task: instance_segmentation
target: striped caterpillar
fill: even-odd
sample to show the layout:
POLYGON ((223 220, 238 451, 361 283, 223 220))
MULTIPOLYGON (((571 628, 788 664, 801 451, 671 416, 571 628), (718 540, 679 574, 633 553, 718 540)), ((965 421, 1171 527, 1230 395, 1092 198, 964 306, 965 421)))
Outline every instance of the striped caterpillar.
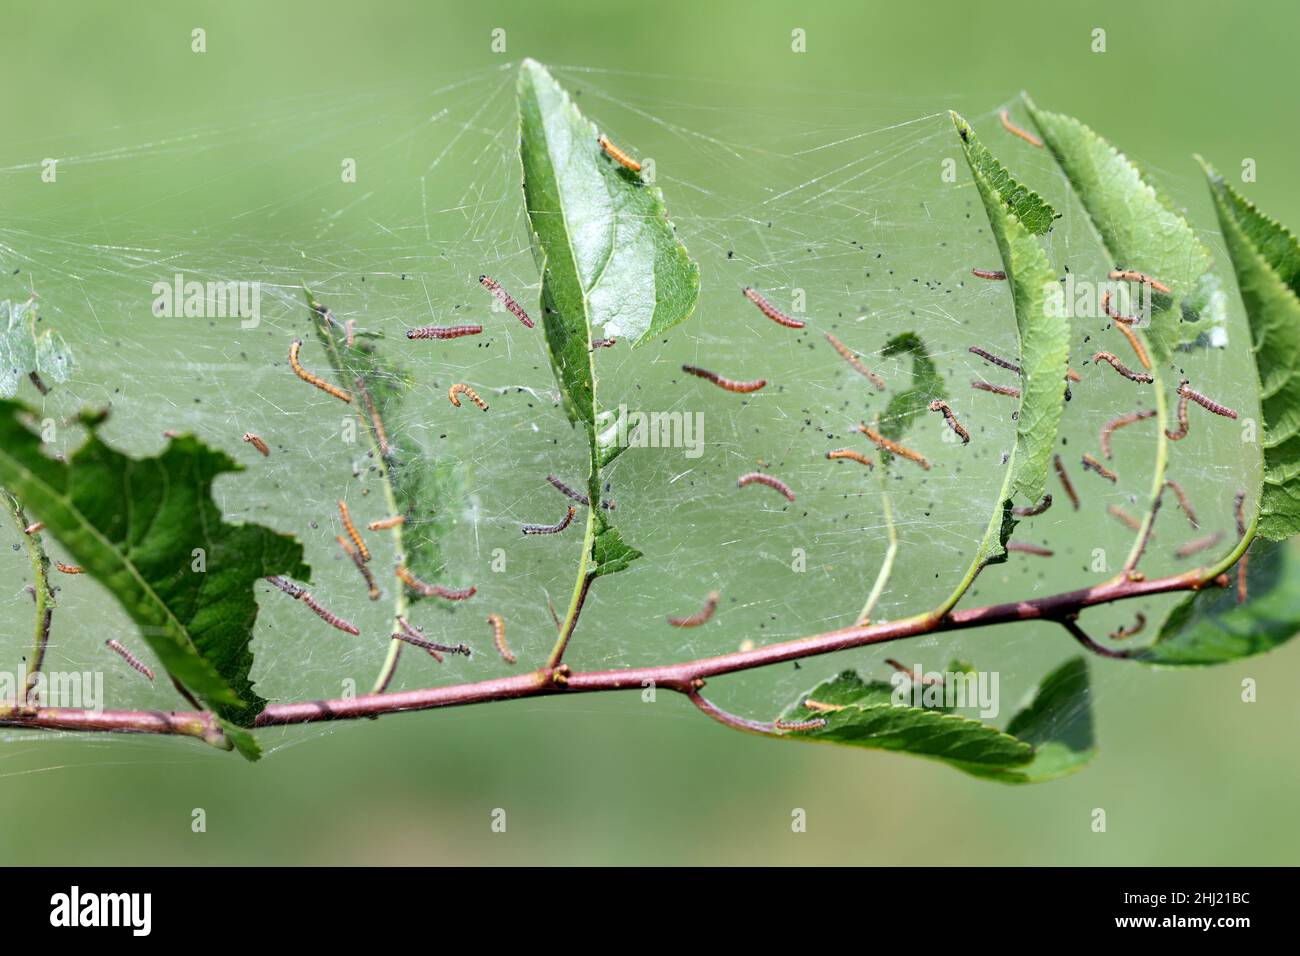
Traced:
POLYGON ((1012 541, 1007 543, 1006 548, 1008 552, 1022 553, 1040 557, 1050 557, 1054 556, 1054 551, 1037 545, 1012 541))
POLYGON ((1053 456, 1053 464, 1057 475, 1063 487, 1071 501, 1074 511, 1080 510, 1080 500, 1076 492, 1063 462, 1059 454, 1053 456))
POLYGON ((424 649, 440 663, 442 662, 441 654, 459 654, 467 657, 471 655, 471 650, 467 644, 449 645, 433 641, 423 637, 421 629, 412 625, 403 617, 398 617, 399 631, 392 634, 393 638, 424 649))
POLYGON ((1142 343, 1138 338, 1135 332, 1126 325, 1118 322, 1115 327, 1124 335, 1137 357, 1142 366, 1149 371, 1153 367, 1146 350, 1142 343))
POLYGON ((488 616, 487 621, 492 627, 495 645, 501 657, 506 664, 512 665, 517 662, 517 658, 506 643, 505 636, 505 622, 499 614, 493 613, 488 616))
POLYGON ((682 371, 705 379, 725 390, 737 393, 750 393, 762 389, 768 383, 763 379, 748 381, 737 381, 726 378, 702 368, 696 366, 683 364, 682 371))
POLYGON ((598 138, 598 143, 607 155, 632 172, 637 173, 641 171, 641 164, 611 142, 606 135, 602 134, 598 138))
POLYGON ((305 370, 299 362, 299 355, 303 342, 296 338, 291 344, 289 352, 289 360, 292 369, 298 377, 319 389, 345 402, 349 403, 353 400, 350 394, 315 375, 305 370))
POLYGON ((796 496, 787 484, 776 477, 759 472, 752 472, 740 476, 737 481, 737 487, 742 488, 752 483, 762 484, 777 491, 786 497, 788 501, 792 502, 796 501, 796 496))
MULTIPOLYGON (((883 662, 895 670, 908 676, 916 683, 915 671, 893 658, 887 658, 883 662)), ((944 682, 940 677, 922 674, 919 679, 919 683, 923 686, 943 686, 944 682)))
POLYGON ((381 458, 388 459, 391 455, 392 449, 389 443, 383 423, 376 406, 364 384, 363 380, 358 377, 355 381, 355 388, 362 398, 371 421, 381 458))
POLYGON ((786 732, 795 732, 815 730, 826 726, 827 720, 820 718, 815 718, 810 720, 798 721, 789 721, 782 719, 776 720, 773 725, 776 730, 786 732))
POLYGON ((1031 506, 1018 507, 1013 509, 1013 513, 1019 517, 1034 517, 1042 514, 1051 507, 1053 500, 1052 495, 1046 493, 1037 505, 1031 506))
POLYGON ((1118 640, 1130 638, 1142 632, 1146 624, 1146 616, 1140 611, 1135 614, 1135 622, 1133 626, 1129 628, 1122 627, 1113 632, 1109 635, 1111 639, 1118 640))
POLYGON ((406 332, 406 337, 411 340, 426 340, 431 339, 444 340, 479 334, 483 331, 481 325, 463 325, 443 327, 429 326, 412 329, 406 332))
POLYGON ((936 399, 930 402, 928 407, 932 411, 941 411, 948 425, 961 439, 963 444, 969 444, 970 436, 966 429, 959 422, 946 401, 936 399))
POLYGON ((1179 483, 1173 480, 1165 480, 1165 486, 1173 490, 1179 502, 1181 508, 1188 519, 1190 524, 1193 529, 1199 529, 1199 521, 1184 490, 1179 483))
POLYGON ((404 515, 399 515, 370 522, 367 526, 368 530, 377 531, 390 529, 404 524, 406 519, 404 515))
POLYGON ((999 395, 1016 398, 1020 397, 1021 393, 1019 389, 1014 387, 998 385, 981 380, 972 380, 971 387, 975 389, 988 392, 999 395))
POLYGON ((475 404, 484 411, 487 411, 489 407, 487 403, 483 401, 474 389, 463 383, 456 383, 451 385, 448 391, 448 396, 451 403, 456 407, 461 407, 461 403, 458 397, 459 394, 464 394, 475 404))
POLYGON ((874 428, 863 423, 859 423, 858 429, 883 450, 907 459, 919 464, 925 470, 930 470, 930 464, 924 456, 883 436, 874 428))
POLYGON ((1085 469, 1093 471, 1105 479, 1109 480, 1113 483, 1117 483, 1118 479, 1117 475, 1088 453, 1082 456, 1082 464, 1085 469))
POLYGON ((1189 427, 1188 414, 1187 416, 1189 400, 1187 396, 1182 395, 1180 390, 1180 398, 1177 407, 1177 419, 1179 423, 1179 430, 1175 432, 1165 428, 1165 436, 1171 441, 1177 441, 1181 440, 1187 436, 1189 427))
POLYGON ((63 573, 71 575, 76 575, 83 574, 84 570, 81 566, 68 564, 61 562, 55 562, 56 569, 63 573))
POLYGON ((434 596, 453 601, 465 600, 473 596, 476 592, 476 586, 471 586, 464 589, 452 589, 437 585, 426 584, 414 576, 405 566, 399 565, 396 569, 395 573, 399 580, 408 587, 426 597, 434 596))
POLYGON ((1134 372, 1126 366, 1112 353, 1104 351, 1099 351, 1092 356, 1092 360, 1095 364, 1100 360, 1109 363, 1119 374, 1132 381, 1144 384, 1151 384, 1154 380, 1152 374, 1134 372))
POLYGON ((311 594, 304 591, 299 598, 304 604, 325 621, 335 628, 355 636, 359 634, 359 629, 326 609, 314 600, 311 594))
POLYGON ((353 523, 347 506, 344 501, 338 500, 338 507, 344 527, 356 548, 359 555, 364 562, 370 562, 371 555, 361 536, 353 523))
POLYGON ((535 324, 525 311, 500 285, 494 278, 481 274, 479 281, 497 300, 527 328, 533 328, 535 324))
POLYGON ((753 303, 766 317, 783 326, 795 329, 801 329, 805 327, 806 323, 788 316, 773 306, 760 294, 750 287, 745 287, 742 291, 743 295, 753 303))
POLYGON ((973 268, 971 271, 974 276, 978 278, 997 281, 1006 279, 1006 273, 999 270, 988 270, 973 268))
POLYGON ((707 596, 702 609, 688 616, 680 617, 668 616, 667 621, 672 626, 680 628, 692 628, 700 626, 708 622, 715 613, 720 597, 719 592, 711 591, 707 596))
POLYGON ((242 437, 242 441, 251 445, 264 457, 269 456, 270 451, 266 442, 259 436, 250 432, 245 432, 242 437))
POLYGON ((978 346, 973 346, 968 349, 969 352, 982 358, 993 365, 1009 370, 1017 374, 1022 374, 1022 370, 1020 366, 1007 360, 1001 358, 978 346))
POLYGON ((116 639, 109 639, 104 643, 126 661, 129 666, 147 678, 151 682, 155 680, 155 672, 145 664, 116 639))
POLYGON ((1110 271, 1108 278, 1113 281, 1126 281, 1149 285, 1153 290, 1167 294, 1171 293, 1171 288, 1150 276, 1141 272, 1130 270, 1117 270, 1110 271))
POLYGON ((1113 457, 1111 443, 1111 434, 1118 429, 1134 423, 1154 417, 1156 413, 1154 410, 1141 410, 1116 417, 1105 424, 1100 433, 1100 446, 1105 458, 1109 460, 1113 457))
MULTIPOLYGON (((568 498, 575 501, 584 506, 589 507, 590 503, 588 496, 574 490, 554 475, 547 475, 547 481, 568 498)), ((605 510, 616 510, 616 502, 609 500, 603 500, 600 506, 605 510)))
POLYGON ((567 528, 575 516, 576 510, 573 506, 569 506, 565 515, 560 521, 552 525, 534 525, 526 524, 521 527, 521 532, 525 535, 547 535, 560 533, 567 528))
POLYGON ((1209 398, 1190 387, 1186 379, 1179 384, 1178 393, 1183 399, 1189 399, 1209 411, 1220 416, 1235 420, 1238 416, 1237 412, 1209 398))
POLYGON ((1131 531, 1137 531, 1141 529, 1141 524, 1137 519, 1130 515, 1121 507, 1115 504, 1110 504, 1107 509, 1109 514, 1114 517, 1128 527, 1131 531))
POLYGON ((886 389, 886 383, 881 377, 867 368, 855 354, 834 335, 828 332, 824 336, 839 355, 845 359, 854 369, 867 378, 881 391, 886 389))
POLYGON ((1128 316, 1121 313, 1116 309, 1112 308, 1111 303, 1111 293, 1108 291, 1102 294, 1101 305, 1104 313, 1113 320, 1118 323, 1125 326, 1133 324, 1138 320, 1138 316, 1128 316))
POLYGON ((612 347, 617 344, 618 339, 613 337, 607 338, 597 338, 592 340, 591 345, 591 350, 612 347))
POLYGON ((1000 113, 1000 120, 1002 125, 1007 131, 1029 143, 1031 145, 1039 148, 1043 148, 1043 142, 1037 137, 1012 123, 1010 119, 1008 110, 1004 109, 1000 113))
POLYGON ((341 536, 336 536, 336 540, 344 552, 352 561, 362 576, 368 588, 368 594, 370 601, 378 600, 381 595, 373 574, 368 566, 361 558, 358 552, 341 536))
POLYGON ((1210 548, 1217 544, 1224 537, 1220 531, 1215 533, 1186 542, 1175 551, 1176 558, 1185 559, 1210 548))
POLYGON ((846 459, 855 461, 870 468, 874 467, 873 460, 852 449, 837 449, 826 452, 826 458, 830 460, 835 460, 846 459))

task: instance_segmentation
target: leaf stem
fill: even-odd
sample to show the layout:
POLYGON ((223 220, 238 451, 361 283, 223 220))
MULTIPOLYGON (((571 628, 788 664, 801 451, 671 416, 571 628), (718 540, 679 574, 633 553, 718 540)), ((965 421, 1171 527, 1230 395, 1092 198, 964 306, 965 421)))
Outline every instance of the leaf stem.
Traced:
MULTIPOLYGON (((581 557, 571 601, 557 640, 548 659, 547 668, 557 668, 562 661, 568 643, 575 629, 594 577, 588 570, 595 535, 596 507, 588 507, 581 557)), ((591 501, 598 502, 599 498, 590 498, 591 501)))
POLYGON ((50 561, 44 549, 40 531, 26 532, 30 526, 21 502, 6 489, 0 487, 0 494, 25 546, 33 572, 33 595, 35 602, 35 631, 32 651, 28 661, 24 686, 24 701, 34 706, 40 702, 33 700, 33 690, 45 658, 56 599, 49 581, 50 561))
MULTIPOLYGON (((1159 507, 1158 503, 1164 490, 1169 454, 1169 442, 1165 433, 1167 422, 1168 403, 1164 391, 1159 364, 1154 362, 1150 373, 1153 379, 1152 384, 1156 407, 1157 436, 1154 468, 1149 499, 1134 542, 1124 564, 1124 572, 1128 573, 1135 569, 1149 538, 1159 507)), ((1150 352, 1150 347, 1142 330, 1133 329, 1144 347, 1150 352)))
POLYGON ((858 625, 867 624, 891 576, 898 549, 898 536, 892 508, 892 501, 885 483, 883 464, 880 479, 882 486, 882 501, 888 540, 887 549, 876 579, 857 620, 858 625))

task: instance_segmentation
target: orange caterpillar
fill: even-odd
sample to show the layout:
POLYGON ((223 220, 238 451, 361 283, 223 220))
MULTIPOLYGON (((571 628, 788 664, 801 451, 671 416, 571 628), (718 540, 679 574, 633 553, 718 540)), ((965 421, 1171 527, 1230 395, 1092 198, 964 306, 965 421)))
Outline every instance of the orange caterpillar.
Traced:
POLYGON ((1137 519, 1130 515, 1122 508, 1118 505, 1112 504, 1108 506, 1108 513, 1127 526, 1130 530, 1137 531, 1141 529, 1141 524, 1137 519))
POLYGON ((795 329, 801 329, 805 327, 806 323, 788 316, 769 303, 764 297, 751 287, 745 287, 742 291, 743 295, 753 303, 766 317, 783 326, 795 329))
POLYGON ((71 575, 76 575, 84 573, 84 569, 80 566, 67 564, 60 562, 56 562, 55 566, 60 572, 71 575))
POLYGON ((155 681, 155 675, 153 671, 116 639, 110 639, 106 641, 106 645, 125 660, 131 667, 151 681, 155 681))
POLYGON ((857 428, 883 450, 907 459, 919 464, 925 470, 930 470, 930 463, 923 455, 894 442, 880 434, 876 429, 862 422, 857 428))
POLYGON ((362 560, 368 563, 371 559, 371 555, 361 536, 357 530, 351 519, 347 505, 344 501, 338 500, 338 507, 345 529, 355 546, 362 560))
POLYGON ((941 411, 948 425, 961 439, 963 444, 969 444, 970 436, 968 432, 959 422, 946 401, 940 400, 930 401, 928 408, 932 411, 941 411))
POLYGON ((404 524, 406 519, 404 515, 400 515, 371 522, 367 525, 368 530, 377 531, 390 529, 404 524))
POLYGON ((691 628, 700 626, 708 622, 715 613, 720 597, 719 592, 712 591, 707 595, 705 603, 702 609, 688 616, 680 617, 668 616, 667 620, 670 625, 681 628, 691 628))
POLYGON ((355 382, 356 389, 362 397, 373 427, 381 458, 388 459, 392 450, 387 437, 385 428, 376 406, 362 380, 359 376, 355 382))
POLYGON ((269 448, 266 442, 259 436, 250 432, 246 432, 242 437, 243 442, 250 444, 261 454, 265 457, 269 456, 269 448))
POLYGON ((827 723, 826 719, 819 718, 815 718, 810 720, 800 721, 789 721, 782 719, 776 720, 773 725, 776 730, 789 732, 808 731, 823 728, 827 723))
POLYGON ((788 501, 793 502, 797 499, 795 494, 787 484, 774 476, 759 472, 751 472, 740 476, 737 481, 737 487, 742 488, 753 483, 761 484, 771 488, 782 494, 788 501))
POLYGON ((738 393, 750 393, 762 389, 768 383, 763 379, 748 381, 738 381, 729 379, 697 366, 683 364, 682 371, 703 378, 728 391, 738 393))
POLYGON ((1107 422, 1100 432, 1100 446, 1106 459, 1112 459, 1111 434, 1117 429, 1152 417, 1157 413, 1153 410, 1141 410, 1119 416, 1107 422))
POLYGON ((1108 363, 1120 374, 1129 380, 1143 384, 1151 384, 1154 380, 1152 374, 1135 372, 1126 367, 1114 354, 1100 350, 1091 357, 1094 364, 1100 361, 1104 361, 1108 363))
POLYGON ((1116 322, 1125 325, 1131 325, 1137 321, 1138 316, 1126 316, 1111 306, 1111 296, 1110 292, 1104 292, 1100 303, 1105 314, 1116 322))
POLYGON ((368 594, 370 601, 378 600, 381 595, 372 572, 356 550, 350 546, 346 539, 341 536, 336 536, 336 540, 346 555, 352 560, 368 586, 368 594))
POLYGON ((296 338, 291 344, 289 352, 289 359, 291 367, 298 377, 319 389, 349 404, 352 400, 350 393, 338 388, 304 369, 300 363, 298 356, 303 343, 296 338))
POLYGON ((837 352, 842 357, 857 371, 872 382, 879 390, 884 391, 887 387, 885 381, 878 375, 867 368, 855 354, 834 335, 828 332, 824 334, 827 340, 837 352))
POLYGON ((1199 521, 1182 486, 1177 482, 1173 480, 1166 480, 1165 485, 1174 491, 1180 505, 1193 529, 1199 529, 1199 521))
POLYGON ((1118 482, 1118 476, 1095 458, 1089 454, 1082 455, 1082 463, 1084 468, 1095 472, 1113 483, 1118 482))
POLYGON ((494 642, 499 653, 504 662, 511 665, 515 664, 517 659, 506 643, 505 636, 505 624, 503 619, 499 614, 493 613, 488 616, 487 621, 493 628, 494 642))
POLYGON ((437 585, 426 584, 417 578, 404 566, 399 565, 395 573, 399 580, 413 590, 426 597, 435 596, 454 601, 465 600, 473 596, 476 592, 476 586, 463 589, 452 589, 437 585))
POLYGON ((461 403, 458 397, 459 394, 464 394, 475 404, 483 410, 487 411, 489 407, 487 403, 483 401, 474 389, 463 383, 456 383, 451 385, 448 391, 448 396, 451 403, 456 407, 461 407, 461 403))
POLYGON ((1109 273, 1108 278, 1114 281, 1126 281, 1149 285, 1153 290, 1167 294, 1170 294, 1172 290, 1166 285, 1146 274, 1132 270, 1114 270, 1109 273))
POLYGON ((611 142, 606 135, 602 134, 598 138, 598 143, 607 155, 626 168, 635 173, 641 173, 641 164, 611 142))
POLYGON ((1043 142, 1037 137, 1012 123, 1010 119, 1008 110, 1004 109, 1000 113, 1000 120, 1002 125, 1007 131, 1029 143, 1031 145, 1039 148, 1043 148, 1043 142))
POLYGON ((1059 454, 1055 454, 1053 460, 1054 468, 1061 483, 1068 496, 1071 500, 1073 508, 1077 512, 1080 508, 1080 500, 1076 492, 1063 462, 1059 454))
POLYGON ((831 713, 845 709, 842 705, 835 705, 809 699, 806 699, 803 703, 804 708, 812 712, 831 713))
POLYGON ((43 530, 44 526, 43 522, 37 521, 29 525, 24 530, 24 534, 31 535, 38 533, 43 530))
POLYGON ((837 449, 826 452, 826 459, 833 460, 846 459, 855 461, 868 467, 873 468, 874 464, 873 460, 854 450, 848 449, 837 449))
POLYGON ((1146 350, 1134 331, 1128 325, 1121 323, 1116 323, 1115 327, 1123 334, 1129 343, 1143 367, 1148 370, 1152 369, 1152 365, 1146 350))

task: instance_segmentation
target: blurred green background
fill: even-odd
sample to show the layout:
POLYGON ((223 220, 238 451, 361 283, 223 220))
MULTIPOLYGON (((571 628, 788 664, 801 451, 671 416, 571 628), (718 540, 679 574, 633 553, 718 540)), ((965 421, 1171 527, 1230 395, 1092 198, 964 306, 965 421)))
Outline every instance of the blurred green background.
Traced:
MULTIPOLYGON (((566 598, 577 539, 519 546, 517 523, 559 516, 546 472, 578 476, 582 452, 555 406, 540 338, 502 327, 473 278, 488 271, 535 301, 514 149, 513 64, 526 55, 553 65, 582 107, 634 153, 654 157, 673 218, 705 277, 699 312, 662 350, 611 351, 605 375, 610 404, 708 410, 703 459, 634 452, 615 472, 620 522, 647 559, 597 587, 569 659, 580 668, 674 660, 849 624, 881 553, 876 485, 820 459, 872 405, 819 340, 756 324, 735 288, 807 289, 810 313, 868 354, 906 327, 923 332, 976 426, 969 467, 897 476, 904 551, 883 615, 915 613, 952 587, 985 521, 1011 425, 998 399, 967 396, 967 343, 1008 351, 1014 338, 1004 291, 963 281, 997 256, 959 158, 958 189, 940 183, 940 161, 958 156, 943 109, 962 110, 1006 163, 1067 212, 1050 243, 1054 261, 1080 275, 1107 269, 1048 159, 996 130, 996 111, 1027 88, 1042 105, 1080 116, 1136 158, 1183 204, 1223 263, 1194 151, 1233 177, 1246 157, 1259 167, 1245 194, 1294 228, 1300 199, 1286 176, 1300 145, 1284 96, 1299 13, 1291 4, 996 4, 618 4, 236 3, 7 4, 9 93, 0 107, 0 299, 39 293, 43 316, 73 344, 82 368, 46 405, 51 415, 111 400, 110 439, 140 454, 158 450, 164 428, 192 428, 251 467, 218 486, 227 513, 299 533, 334 609, 358 619, 370 640, 349 644, 267 595, 256 644, 259 688, 271 698, 337 695, 345 678, 368 684, 383 652, 383 609, 357 599, 354 575, 333 553, 333 500, 370 490, 338 435, 339 410, 287 374, 283 351, 306 327, 294 286, 306 280, 340 313, 387 333, 467 314, 501 330, 457 351, 408 353, 425 391, 408 427, 461 469, 470 489, 451 550, 485 603, 427 627, 485 643, 479 607, 504 610, 520 657, 536 661, 550 644, 543 592, 566 598), (159 321, 149 315, 151 284, 183 270, 189 277, 264 281, 263 326, 245 334, 226 320, 159 321), (747 404, 725 404, 672 371, 688 360, 785 383, 747 404), (796 509, 733 494, 734 475, 768 460, 801 491, 796 509), (487 419, 449 415, 441 390, 458 377, 501 394, 487 419), (701 632, 666 634, 662 614, 689 612, 711 586, 724 590, 723 613, 701 632), (251 427, 276 449, 264 464, 237 441, 251 427), (512 572, 487 581, 493 548, 509 553, 512 572), (788 554, 801 546, 815 574, 792 578, 788 554), (42 159, 59 158, 57 183, 41 182, 42 159), (340 182, 341 159, 357 159, 358 182, 340 182), (206 30, 207 53, 190 52, 193 28, 206 30), (792 29, 806 30, 807 53, 791 53, 792 29), (1106 29, 1106 53, 1091 53, 1094 28, 1106 29)), ((1178 674, 1092 661, 1100 759, 1078 776, 1034 788, 1004 788, 908 757, 769 741, 724 730, 671 694, 648 706, 635 694, 512 703, 262 734, 269 754, 258 766, 181 741, 0 734, 0 860, 8 864, 299 863, 1284 864, 1298 861, 1297 651, 1289 649, 1230 667, 1178 674), (1245 677, 1258 681, 1258 703, 1239 702, 1245 677), (808 811, 807 833, 790 832, 794 807, 808 811), (191 833, 192 809, 206 810, 207 833, 191 833), (490 830, 495 807, 508 811, 507 833, 490 830), (1106 809, 1108 832, 1091 831, 1093 808, 1106 809)), ((875 670, 886 653, 938 667, 955 651, 1003 674, 1003 721, 1040 675, 1074 649, 1051 627, 1020 625, 716 681, 719 703, 761 717, 842 666, 875 670)), ((1089 513, 1048 512, 1031 537, 1059 548, 1053 564, 1014 561, 981 580, 976 602, 1087 584, 1092 548, 1124 549, 1127 533, 1097 515, 1146 486, 1140 438, 1116 439, 1126 479, 1114 493, 1078 473, 1089 513)), ((50 666, 106 669, 111 705, 172 707, 175 699, 102 657, 104 636, 132 632, 93 581, 64 581, 50 666)), ((1204 427, 1179 448, 1178 473, 1218 529, 1230 530, 1230 492, 1250 476, 1233 434, 1204 427)), ((24 560, 6 546, 0 560, 0 652, 18 669, 30 628, 24 560)), ((1233 291, 1233 345, 1198 368, 1231 403, 1248 396, 1240 306, 1233 291)), ((409 687, 505 673, 487 653, 437 674, 408 654, 398 684, 409 687)), ((1127 401, 1085 386, 1068 409, 1081 446, 1127 401)), ((1189 535, 1169 506, 1158 530, 1163 559, 1189 535)), ((935 426, 916 438, 937 459, 953 453, 935 426)), ((1128 620, 1128 610, 1094 612, 1098 634, 1128 620)))

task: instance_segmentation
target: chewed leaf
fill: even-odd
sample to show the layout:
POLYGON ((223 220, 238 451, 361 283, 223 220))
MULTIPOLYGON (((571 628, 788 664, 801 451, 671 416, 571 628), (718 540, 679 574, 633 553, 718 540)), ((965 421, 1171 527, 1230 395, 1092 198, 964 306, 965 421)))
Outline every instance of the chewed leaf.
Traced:
POLYGON ((880 432, 888 438, 896 440, 904 436, 917 419, 927 413, 929 404, 932 400, 948 398, 942 376, 920 337, 914 333, 906 332, 891 338, 881 352, 882 356, 910 355, 912 359, 912 383, 908 388, 897 392, 892 396, 880 421, 880 432))
POLYGON ((1157 358, 1166 359, 1176 346, 1192 341, 1225 321, 1225 298, 1219 279, 1211 270, 1211 255, 1169 199, 1148 182, 1134 163, 1086 125, 1069 116, 1040 109, 1026 96, 1024 101, 1047 146, 1065 174, 1118 268, 1140 271, 1154 277, 1172 289, 1172 296, 1154 295, 1150 327, 1145 330, 1157 358))
POLYGON ((95 432, 102 418, 82 417, 91 435, 67 461, 52 459, 41 451, 41 437, 23 423, 34 413, 18 403, 0 400, 0 480, 68 551, 76 563, 109 590, 136 624, 169 673, 235 725, 248 726, 266 702, 253 691, 249 675, 254 657, 250 645, 258 611, 253 584, 267 575, 286 575, 305 581, 311 572, 302 562, 302 545, 294 538, 259 525, 226 523, 212 497, 212 483, 220 475, 243 470, 227 456, 186 435, 173 439, 159 457, 131 458, 105 445, 95 432))
POLYGON ((641 557, 643 553, 626 544, 617 529, 607 524, 596 533, 593 541, 592 552, 593 565, 592 572, 596 577, 624 570, 635 560, 641 557))
POLYGON ((34 376, 42 389, 51 382, 62 383, 66 381, 74 365, 73 354, 59 333, 52 329, 36 332, 37 312, 35 300, 17 303, 0 300, 0 399, 14 396, 22 379, 34 376))
POLYGON ((1207 166, 1210 185, 1224 237, 1236 274, 1251 330, 1263 422, 1262 446, 1263 460, 1262 491, 1258 497, 1258 536, 1270 540, 1281 540, 1300 532, 1300 293, 1300 246, 1292 233, 1254 208, 1207 166))
POLYGON ((1135 655, 1137 660, 1160 666, 1204 666, 1225 663, 1266 652, 1291 639, 1300 629, 1300 558, 1294 545, 1284 542, 1259 541, 1251 548, 1247 570, 1248 602, 1239 605, 1235 587, 1227 589, 1211 588, 1189 595, 1170 612, 1153 643, 1135 655))

